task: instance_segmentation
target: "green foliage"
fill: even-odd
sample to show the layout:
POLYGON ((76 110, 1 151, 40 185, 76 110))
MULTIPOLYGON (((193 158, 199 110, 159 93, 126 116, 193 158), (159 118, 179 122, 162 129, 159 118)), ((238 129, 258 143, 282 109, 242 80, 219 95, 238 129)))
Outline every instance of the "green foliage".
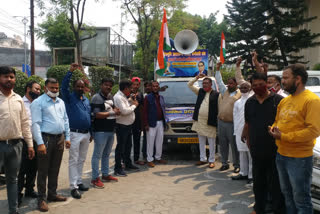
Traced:
MULTIPOLYGON (((47 78, 51 77, 55 78, 59 81, 60 87, 63 79, 69 70, 70 66, 71 65, 57 65, 49 68, 47 72, 47 78)), ((73 73, 70 83, 70 91, 72 91, 72 85, 74 81, 81 79, 85 82, 87 87, 89 87, 88 80, 86 76, 83 72, 79 70, 75 70, 73 73)))
POLYGON ((57 15, 48 15, 46 20, 43 23, 39 24, 39 28, 37 30, 37 34, 38 38, 44 39, 47 46, 48 45, 52 50, 52 48, 57 47, 75 47, 75 38, 70 26, 70 24, 68 21, 68 17, 66 13, 61 13, 57 15))
POLYGON ((314 47, 320 44, 320 42, 316 42, 315 39, 320 36, 320 33, 315 34, 303 27, 317 17, 306 17, 307 5, 304 0, 297 0, 293 1, 281 0, 264 1, 258 0, 233 0, 228 2, 227 7, 229 15, 226 16, 227 22, 229 26, 229 31, 226 35, 228 57, 229 61, 241 56, 251 65, 251 59, 250 52, 256 50, 259 56, 263 57, 265 62, 275 65, 280 69, 289 64, 298 63, 308 63, 303 60, 304 56, 302 56, 300 51, 305 48, 314 47))
POLYGON ((320 63, 318 63, 314 65, 313 70, 320 70, 320 63))
MULTIPOLYGON (((171 38, 174 38, 176 34, 182 30, 189 29, 187 30, 197 31, 199 28, 200 24, 202 20, 201 16, 197 15, 193 15, 189 13, 185 12, 181 10, 178 10, 174 11, 171 17, 168 21, 169 36, 171 36, 171 38)), ((158 37, 160 36, 158 35, 157 35, 158 37)))
POLYGON ((39 76, 35 75, 30 76, 27 80, 27 82, 34 81, 38 83, 39 85, 40 83, 41 89, 41 93, 44 93, 44 89, 45 83, 44 79, 39 76))
POLYGON ((16 71, 16 83, 14 88, 14 92, 18 94, 22 97, 23 97, 25 93, 25 89, 24 89, 27 82, 28 77, 27 76, 26 74, 19 70, 15 69, 16 71))
POLYGON ((224 83, 227 84, 228 79, 234 77, 235 77, 235 67, 231 66, 233 67, 227 66, 228 67, 224 66, 220 68, 221 75, 224 83))
POLYGON ((89 75, 92 85, 92 89, 95 94, 100 88, 100 84, 102 79, 105 78, 109 78, 113 79, 113 73, 114 69, 110 67, 106 66, 91 66, 89 69, 89 75))
POLYGON ((115 84, 112 89, 111 93, 113 94, 111 95, 115 95, 119 89, 119 85, 117 84, 115 84))
POLYGON ((214 14, 211 13, 208 18, 204 17, 201 19, 199 25, 197 29, 195 29, 195 33, 198 35, 200 47, 201 46, 204 48, 208 49, 208 53, 215 58, 216 58, 220 55, 221 35, 221 31, 226 32, 227 30, 227 26, 225 21, 219 24, 218 23, 216 19, 216 13, 214 14))

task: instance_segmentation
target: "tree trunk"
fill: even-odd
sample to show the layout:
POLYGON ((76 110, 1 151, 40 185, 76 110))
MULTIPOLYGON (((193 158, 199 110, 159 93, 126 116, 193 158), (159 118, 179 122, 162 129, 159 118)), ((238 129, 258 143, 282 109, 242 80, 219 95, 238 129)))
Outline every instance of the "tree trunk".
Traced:
POLYGON ((76 47, 77 53, 78 65, 82 67, 83 67, 82 60, 81 48, 81 44, 80 37, 78 32, 75 32, 76 47))

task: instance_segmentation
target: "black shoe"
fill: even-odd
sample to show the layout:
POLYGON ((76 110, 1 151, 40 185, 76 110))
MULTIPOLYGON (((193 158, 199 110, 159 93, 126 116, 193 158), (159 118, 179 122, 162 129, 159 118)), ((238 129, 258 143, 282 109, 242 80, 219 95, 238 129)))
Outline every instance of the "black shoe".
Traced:
POLYGON ((244 176, 240 174, 239 174, 235 176, 230 177, 233 179, 231 180, 247 180, 248 178, 248 176, 244 176))
POLYGON ((225 164, 221 166, 220 171, 224 171, 229 169, 229 164, 225 164))
POLYGON ((132 165, 128 165, 130 166, 125 167, 125 170, 130 171, 139 171, 140 170, 139 167, 132 165))
POLYGON ((128 176, 127 175, 122 169, 118 170, 115 170, 114 173, 115 176, 124 177, 128 176))
POLYGON ((78 190, 83 191, 87 191, 90 189, 87 187, 83 184, 78 184, 78 190))
POLYGON ((33 190, 31 191, 26 191, 25 193, 25 197, 38 198, 38 193, 33 190))
POLYGON ((234 167, 234 173, 239 173, 240 172, 240 168, 238 167, 234 167))
POLYGON ((251 178, 252 179, 248 179, 247 184, 252 184, 253 183, 253 179, 251 178))
POLYGON ((71 196, 76 199, 80 199, 81 198, 81 194, 78 189, 75 189, 71 190, 71 196))
POLYGON ((24 194, 20 193, 18 195, 18 207, 20 207, 22 203, 22 199, 23 195, 24 194))

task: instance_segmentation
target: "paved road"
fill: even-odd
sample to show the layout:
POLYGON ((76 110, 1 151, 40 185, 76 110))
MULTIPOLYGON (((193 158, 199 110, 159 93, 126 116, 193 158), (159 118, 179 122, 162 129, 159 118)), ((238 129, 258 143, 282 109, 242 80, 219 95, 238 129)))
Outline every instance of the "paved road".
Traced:
MULTIPOLYGON (((221 172, 218 170, 221 164, 218 160, 214 169, 210 169, 206 166, 197 167, 194 164, 196 160, 188 149, 179 149, 170 147, 166 151, 165 157, 169 159, 168 165, 158 165, 154 168, 149 168, 146 166, 141 167, 141 171, 129 173, 128 177, 120 178, 118 183, 105 183, 105 189, 96 189, 92 188, 87 192, 84 193, 82 199, 78 200, 71 198, 68 182, 68 152, 66 149, 64 155, 59 178, 59 185, 58 192, 69 197, 67 202, 49 204, 49 213, 83 214, 103 214, 133 214, 137 213, 142 214, 151 214, 155 213, 164 214, 168 213, 177 214, 199 214, 204 213, 227 214, 245 214, 251 212, 254 199, 251 187, 245 187, 246 181, 233 181, 229 178, 233 174, 231 169, 225 172, 221 172)), ((25 199, 20 209, 20 213, 41 213, 36 208, 36 199, 25 199)), ((92 143, 89 148, 88 157, 84 169, 84 183, 90 184, 91 168, 91 158, 93 147, 92 143)), ((4 186, 0 186, 0 214, 7 213, 7 208, 6 191, 4 186)), ((114 152, 111 158, 111 165, 114 166, 114 152)))

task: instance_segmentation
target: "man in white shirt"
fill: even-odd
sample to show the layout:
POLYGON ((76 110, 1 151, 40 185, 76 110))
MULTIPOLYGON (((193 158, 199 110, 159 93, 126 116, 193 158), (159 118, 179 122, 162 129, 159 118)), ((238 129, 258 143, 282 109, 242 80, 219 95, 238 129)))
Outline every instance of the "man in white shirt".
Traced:
POLYGON ((121 162, 123 161, 125 165, 125 170, 138 170, 139 168, 133 165, 130 157, 132 145, 132 125, 135 120, 135 115, 134 111, 138 105, 138 101, 133 98, 128 98, 130 95, 132 82, 128 80, 121 80, 119 86, 119 90, 114 97, 114 105, 120 110, 121 114, 120 116, 116 118, 116 126, 117 144, 115 152, 115 166, 114 171, 115 175, 120 176, 127 176, 125 172, 123 171, 121 162))
MULTIPOLYGON (((34 191, 35 182, 37 170, 37 161, 36 157, 31 160, 28 158, 27 151, 27 145, 25 141, 23 139, 23 147, 22 154, 21 158, 22 158, 19 172, 18 177, 18 206, 20 206, 22 201, 23 194, 22 193, 23 188, 25 187, 25 192, 24 196, 27 197, 37 198, 38 194, 34 191)), ((41 90, 41 86, 35 81, 30 81, 26 84, 25 89, 25 96, 21 99, 24 101, 24 105, 29 119, 30 129, 31 127, 31 115, 30 106, 33 100, 35 100, 40 94, 41 90)))

